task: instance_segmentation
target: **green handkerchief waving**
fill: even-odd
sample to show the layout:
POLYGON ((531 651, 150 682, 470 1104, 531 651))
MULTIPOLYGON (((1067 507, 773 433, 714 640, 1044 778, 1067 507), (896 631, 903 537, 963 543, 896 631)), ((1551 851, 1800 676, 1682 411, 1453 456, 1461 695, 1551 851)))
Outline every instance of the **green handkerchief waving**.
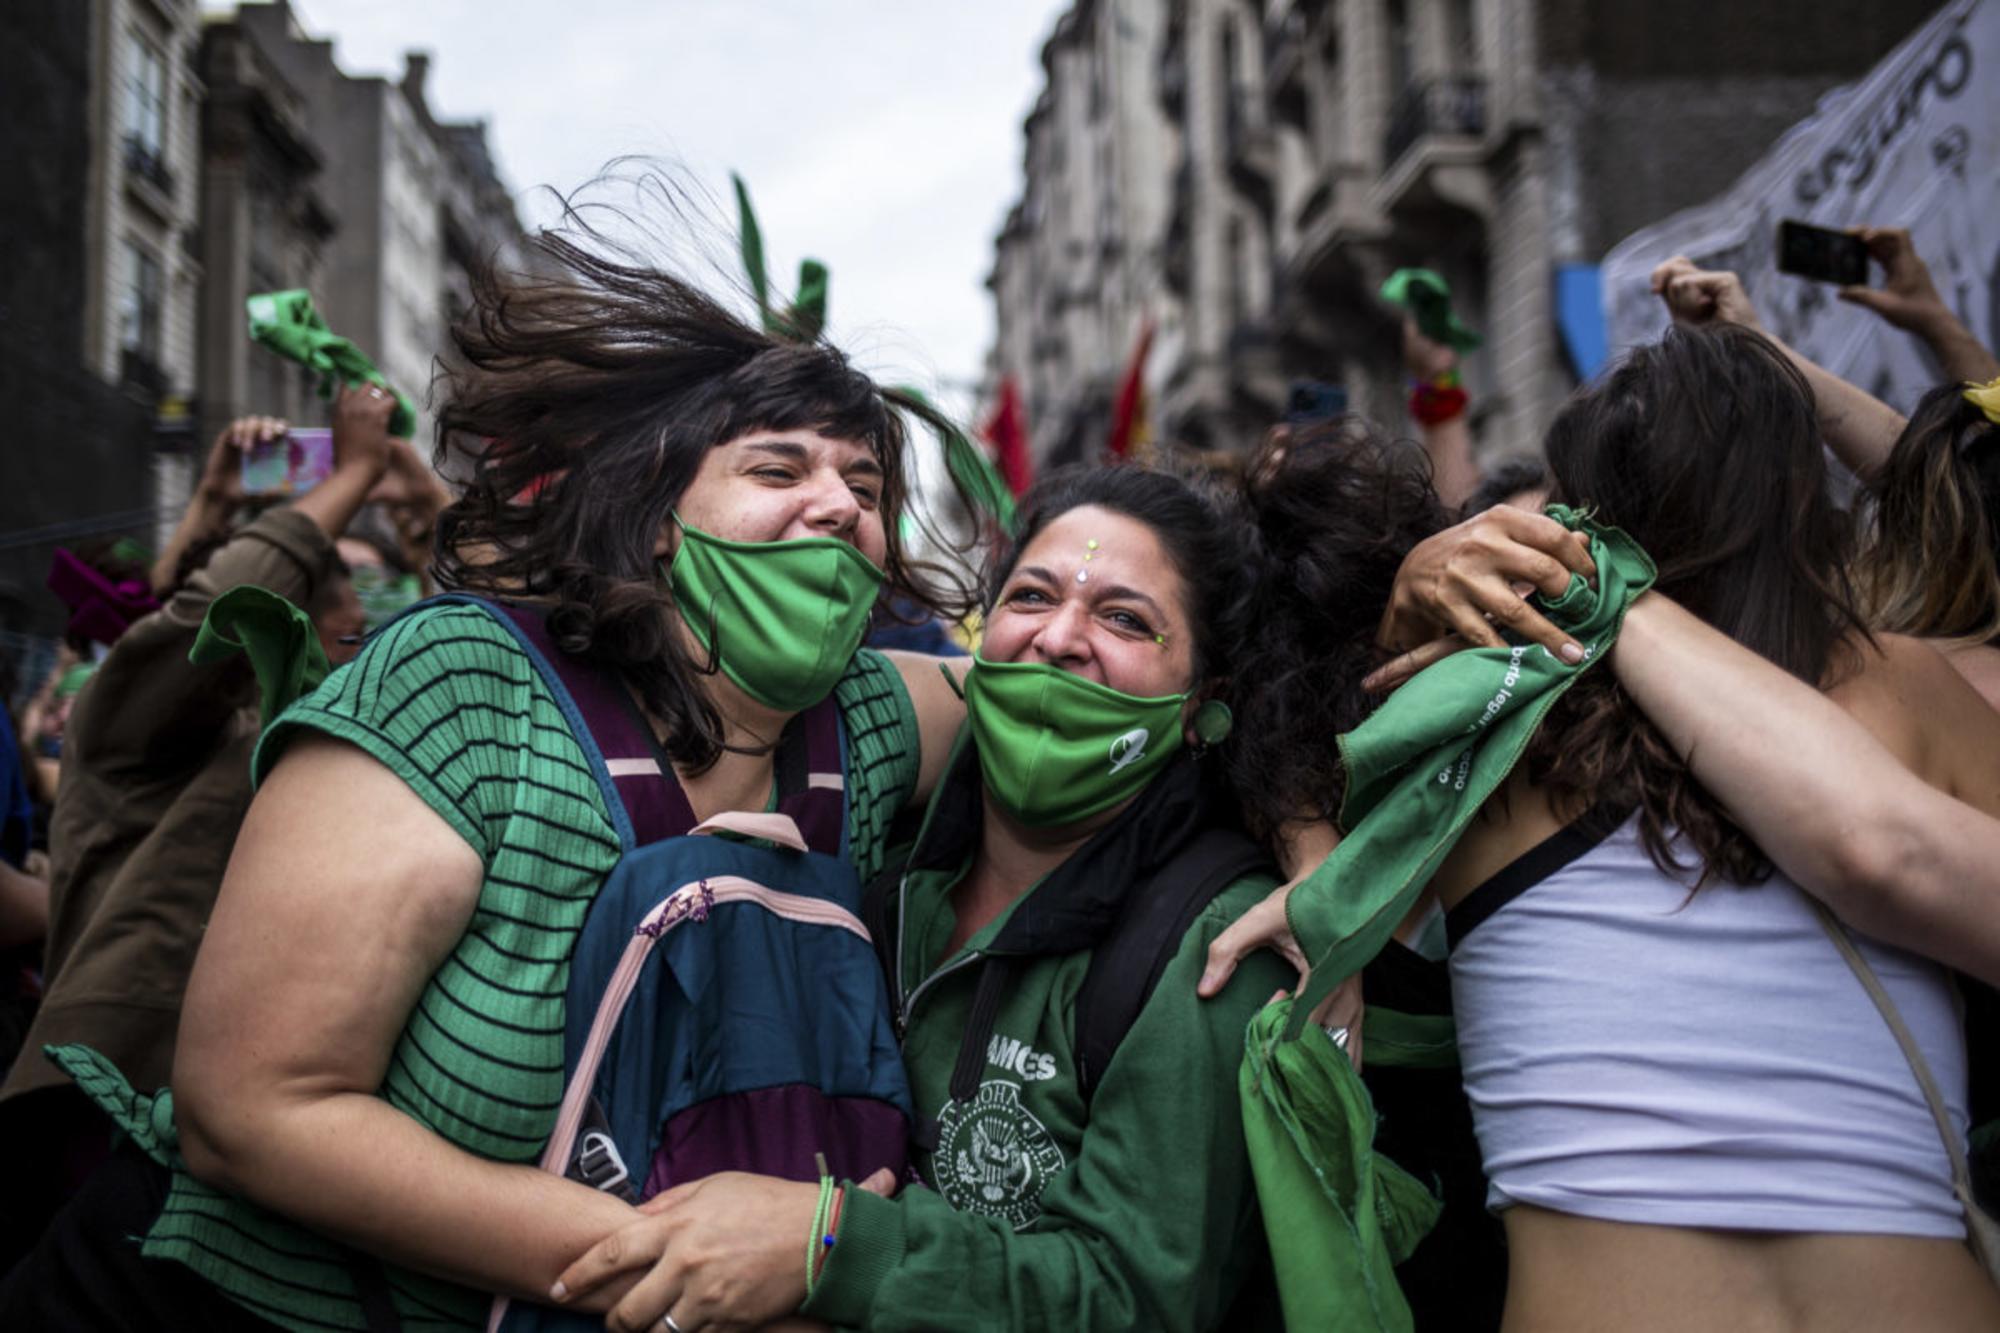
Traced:
POLYGON ((310 293, 301 289, 254 294, 245 301, 251 339, 321 375, 320 396, 331 399, 335 380, 346 384, 371 383, 394 394, 397 404, 387 427, 391 436, 408 439, 415 428, 415 409, 409 398, 389 385, 370 359, 348 340, 333 333, 314 307, 310 293))
POLYGON ((1486 799, 1504 782, 1555 700, 1612 647, 1628 606, 1655 581, 1656 568, 1631 537, 1563 506, 1551 506, 1549 516, 1588 536, 1599 583, 1595 589, 1575 575, 1562 596, 1542 602, 1542 610, 1584 648, 1584 660, 1573 667, 1538 645, 1473 649, 1445 658, 1408 681, 1362 724, 1339 740, 1348 783, 1339 821, 1347 833, 1330 857, 1289 896, 1287 921, 1312 969, 1307 990, 1293 1012, 1287 1036, 1296 1036, 1307 1014, 1341 981, 1361 969, 1383 947, 1486 799))
POLYGON ((1379 290, 1382 300, 1410 311, 1424 337, 1462 352, 1470 351, 1481 345, 1482 338, 1461 319, 1453 307, 1449 285, 1440 274, 1425 268, 1405 268, 1394 271, 1379 290))

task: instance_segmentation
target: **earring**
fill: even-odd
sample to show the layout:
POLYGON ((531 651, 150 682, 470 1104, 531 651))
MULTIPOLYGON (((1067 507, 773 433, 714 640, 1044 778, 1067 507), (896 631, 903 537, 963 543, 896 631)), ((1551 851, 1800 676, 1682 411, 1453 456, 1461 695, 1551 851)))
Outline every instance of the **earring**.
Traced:
POLYGON ((1233 715, 1227 704, 1217 699, 1209 699, 1198 707, 1191 722, 1198 742, 1203 747, 1219 744, 1228 737, 1233 727, 1233 715))

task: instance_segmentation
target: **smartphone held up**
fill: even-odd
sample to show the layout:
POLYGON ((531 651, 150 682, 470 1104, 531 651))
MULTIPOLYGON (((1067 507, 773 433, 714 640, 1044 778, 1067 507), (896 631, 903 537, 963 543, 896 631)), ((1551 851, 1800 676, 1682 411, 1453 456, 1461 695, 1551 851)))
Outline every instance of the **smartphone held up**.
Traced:
POLYGON ((242 452, 242 489, 246 495, 291 498, 304 494, 332 474, 334 461, 333 434, 329 428, 294 428, 287 433, 258 441, 242 452))
POLYGON ((1859 237, 1844 231, 1820 227, 1793 220, 1784 220, 1779 223, 1777 268, 1781 272, 1842 286, 1865 285, 1868 280, 1869 251, 1859 237))

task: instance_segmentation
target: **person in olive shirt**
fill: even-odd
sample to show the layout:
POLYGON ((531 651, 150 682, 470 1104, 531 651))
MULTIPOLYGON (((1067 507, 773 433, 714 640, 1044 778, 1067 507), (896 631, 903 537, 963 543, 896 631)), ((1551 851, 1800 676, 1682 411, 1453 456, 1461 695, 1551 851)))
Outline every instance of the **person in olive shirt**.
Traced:
POLYGON ((1160 472, 1130 467, 1051 474, 1025 499, 1019 545, 997 579, 980 653, 960 672, 969 722, 896 893, 877 915, 919 1120, 916 1187, 878 1178, 837 1192, 820 1220, 815 1186, 738 1174, 689 1183, 641 1205, 646 1216, 578 1258, 550 1294, 559 1303, 644 1271, 606 1321, 614 1329, 755 1325, 796 1311, 844 1328, 1246 1329, 1279 1325, 1236 1089, 1246 1023, 1294 974, 1275 954, 1248 958, 1216 1000, 1194 993, 1209 942, 1280 878, 1274 871, 1245 872, 1194 914, 1144 1005, 1101 1072, 1081 1068, 1077 1005, 1095 950, 1131 895, 1168 883, 1201 832, 1235 825, 1238 805, 1214 747, 1230 728, 1223 697, 1256 633, 1257 539, 1251 526, 1218 500, 1160 472), (800 1242, 811 1234, 817 1259, 810 1281, 800 1242))
POLYGON ((211 602, 232 587, 259 584, 313 610, 323 644, 336 662, 353 656, 362 618, 333 543, 382 479, 391 449, 386 427, 393 398, 364 390, 343 391, 334 411, 335 471, 315 489, 229 533, 228 524, 242 502, 240 456, 254 442, 284 434, 285 422, 263 417, 238 418, 218 436, 190 507, 161 562, 164 605, 124 631, 80 697, 65 733, 64 777, 51 819, 51 874, 45 998, 0 1092, 0 1133, 15 1146, 0 1226, 0 1270, 32 1244, 42 1225, 108 1143, 108 1125, 43 1052, 43 1046, 82 1041, 113 1057, 138 1089, 149 1092, 167 1081, 188 973, 252 791, 250 757, 259 730, 255 684, 241 664, 196 666, 187 657, 211 602))

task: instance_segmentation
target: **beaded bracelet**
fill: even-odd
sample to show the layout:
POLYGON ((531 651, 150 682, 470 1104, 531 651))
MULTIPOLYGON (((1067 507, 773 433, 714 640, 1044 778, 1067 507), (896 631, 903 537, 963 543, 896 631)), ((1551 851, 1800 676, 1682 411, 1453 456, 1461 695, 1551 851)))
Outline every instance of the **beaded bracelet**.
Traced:
POLYGON ((823 1154, 815 1154, 820 1174, 820 1187, 812 1227, 808 1237, 806 1255, 806 1290, 809 1298, 817 1284, 819 1273, 819 1259, 824 1246, 831 1243, 831 1236, 827 1235, 830 1207, 835 1191, 835 1180, 829 1172, 823 1154))

